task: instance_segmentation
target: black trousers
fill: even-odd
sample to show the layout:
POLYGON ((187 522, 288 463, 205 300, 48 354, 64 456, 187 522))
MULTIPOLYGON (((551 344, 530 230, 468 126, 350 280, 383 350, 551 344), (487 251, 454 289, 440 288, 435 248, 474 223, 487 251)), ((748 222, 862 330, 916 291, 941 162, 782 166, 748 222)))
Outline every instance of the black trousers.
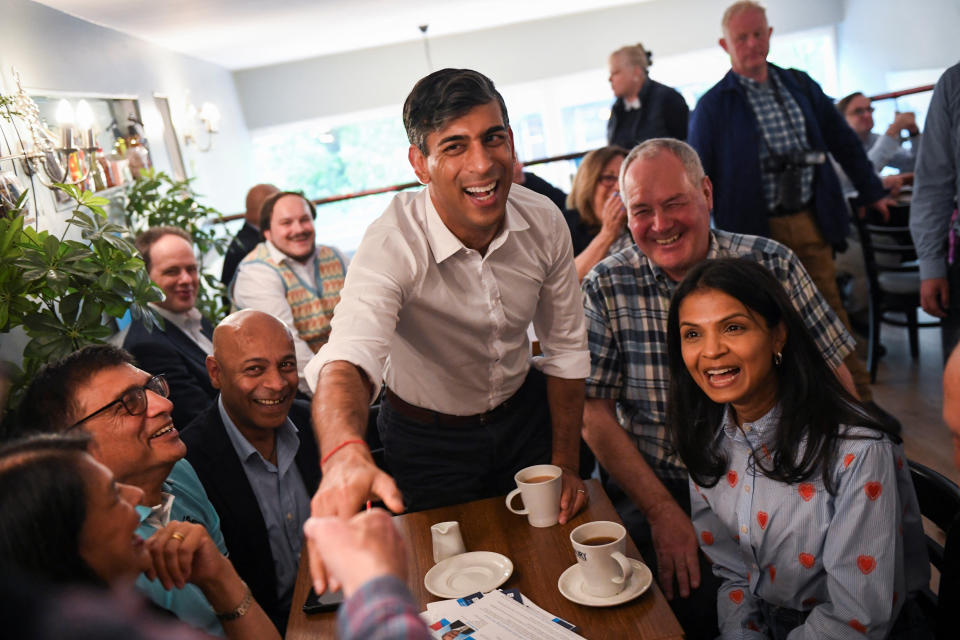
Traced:
POLYGON ((514 476, 517 471, 531 465, 550 462, 552 449, 552 429, 546 393, 546 377, 532 367, 523 385, 508 401, 510 410, 499 413, 496 420, 478 421, 474 424, 451 426, 438 417, 426 422, 413 420, 399 413, 385 394, 381 403, 377 426, 383 444, 386 463, 403 496, 407 511, 418 511, 505 494, 515 487, 514 476))

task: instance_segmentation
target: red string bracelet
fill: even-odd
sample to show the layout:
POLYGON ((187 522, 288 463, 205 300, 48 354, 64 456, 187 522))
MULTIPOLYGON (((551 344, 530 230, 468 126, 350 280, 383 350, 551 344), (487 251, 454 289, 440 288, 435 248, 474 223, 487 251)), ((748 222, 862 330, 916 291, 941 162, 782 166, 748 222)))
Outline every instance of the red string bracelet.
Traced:
POLYGON ((344 441, 335 447, 323 457, 320 463, 321 468, 328 460, 328 459, 342 448, 348 445, 353 444, 361 444, 367 446, 366 442, 362 439, 358 438, 344 441))

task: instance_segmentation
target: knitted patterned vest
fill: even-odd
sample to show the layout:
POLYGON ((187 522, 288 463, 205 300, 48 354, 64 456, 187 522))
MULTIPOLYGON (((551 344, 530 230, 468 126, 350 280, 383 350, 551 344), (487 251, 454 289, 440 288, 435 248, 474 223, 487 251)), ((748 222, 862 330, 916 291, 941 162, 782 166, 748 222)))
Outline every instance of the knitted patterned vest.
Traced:
POLYGON ((281 277, 285 288, 285 297, 291 308, 296 329, 299 335, 315 353, 327 342, 331 330, 330 325, 335 305, 339 302, 345 276, 345 265, 337 252, 329 247, 318 245, 314 255, 316 290, 304 282, 283 262, 277 263, 270 258, 270 253, 265 243, 261 243, 242 260, 241 264, 250 262, 265 264, 276 270, 281 277))

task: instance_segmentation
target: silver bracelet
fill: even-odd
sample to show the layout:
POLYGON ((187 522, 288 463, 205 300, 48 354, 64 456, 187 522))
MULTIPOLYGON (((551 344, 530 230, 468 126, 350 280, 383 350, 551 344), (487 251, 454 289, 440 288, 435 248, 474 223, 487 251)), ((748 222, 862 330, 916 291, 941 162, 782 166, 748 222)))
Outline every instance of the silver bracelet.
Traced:
POLYGON ((222 613, 215 613, 217 619, 223 622, 235 620, 245 615, 248 611, 252 603, 252 591, 246 583, 245 581, 241 580, 245 593, 242 601, 234 610, 222 613))

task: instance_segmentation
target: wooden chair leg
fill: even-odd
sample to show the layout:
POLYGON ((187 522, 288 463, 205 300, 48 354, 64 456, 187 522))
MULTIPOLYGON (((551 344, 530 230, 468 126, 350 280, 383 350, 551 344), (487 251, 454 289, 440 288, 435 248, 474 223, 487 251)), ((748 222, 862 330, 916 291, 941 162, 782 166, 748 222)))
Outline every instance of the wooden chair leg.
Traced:
POLYGON ((917 308, 912 308, 906 312, 908 325, 908 329, 910 352, 912 359, 916 360, 919 356, 918 325, 917 308))

